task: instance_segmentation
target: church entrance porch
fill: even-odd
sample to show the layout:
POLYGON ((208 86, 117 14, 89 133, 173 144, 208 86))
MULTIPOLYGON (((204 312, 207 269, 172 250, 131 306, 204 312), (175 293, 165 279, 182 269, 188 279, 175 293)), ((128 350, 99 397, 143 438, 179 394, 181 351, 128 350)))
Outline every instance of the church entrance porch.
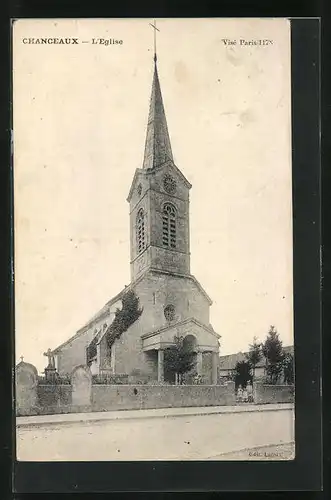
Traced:
POLYGON ((164 381, 165 383, 174 385, 176 382, 176 377, 174 372, 169 369, 168 359, 169 357, 169 352, 166 348, 164 351, 164 381))
POLYGON ((146 368, 145 372, 149 374, 149 380, 161 383, 166 382, 164 383, 175 384, 175 376, 172 372, 167 369, 167 349, 152 349, 144 352, 146 368))
POLYGON ((167 361, 168 353, 167 349, 152 349, 144 352, 144 356, 145 354, 146 371, 149 375, 150 380, 161 383, 171 384, 175 384, 175 374, 168 369, 168 365, 167 361))
MULTIPOLYGON (((170 358, 171 354, 170 350, 170 346, 166 347, 168 348, 158 350, 158 382, 162 383, 163 382, 171 384, 175 384, 178 383, 178 376, 173 369, 170 368, 170 358)), ((193 352, 193 367, 190 371, 186 373, 184 378, 186 383, 193 384, 195 380, 193 380, 197 373, 198 364, 197 363, 197 340, 195 336, 190 334, 186 335, 183 341, 183 350, 189 352, 193 352)))
MULTIPOLYGON (((183 375, 183 380, 186 385, 196 384, 197 382, 196 377, 198 376, 202 384, 209 385, 217 384, 217 376, 218 356, 217 352, 207 351, 197 345, 197 338, 193 335, 187 335, 184 340, 184 348, 186 348, 193 351, 193 368, 188 372, 183 375)), ((163 349, 154 350, 149 352, 154 354, 149 355, 154 359, 155 366, 154 371, 154 379, 160 383, 173 384, 179 383, 178 377, 173 370, 169 367, 170 351, 169 346, 163 349)))
POLYGON ((194 366, 185 376, 187 384, 198 383, 194 378, 195 375, 201 375, 201 383, 208 384, 217 384, 217 378, 219 351, 218 336, 213 330, 198 322, 192 318, 182 321, 142 335, 142 348, 145 353, 154 352, 151 356, 156 364, 155 369, 155 379, 160 383, 164 382, 171 384, 175 383, 174 374, 170 372, 175 370, 170 370, 167 363, 168 353, 168 348, 174 346, 176 337, 182 338, 184 350, 189 350, 194 352, 193 362, 194 366))
POLYGON ((144 370, 148 375, 150 380, 157 381, 158 379, 158 351, 155 349, 147 351, 144 352, 144 359, 146 366, 146 370, 144 370))
POLYGON ((189 334, 184 337, 183 344, 184 351, 191 352, 193 353, 192 358, 193 368, 189 371, 183 374, 183 379, 184 383, 189 385, 195 383, 195 379, 197 375, 201 375, 201 368, 200 363, 198 367, 198 357, 197 340, 195 336, 191 334, 189 334))

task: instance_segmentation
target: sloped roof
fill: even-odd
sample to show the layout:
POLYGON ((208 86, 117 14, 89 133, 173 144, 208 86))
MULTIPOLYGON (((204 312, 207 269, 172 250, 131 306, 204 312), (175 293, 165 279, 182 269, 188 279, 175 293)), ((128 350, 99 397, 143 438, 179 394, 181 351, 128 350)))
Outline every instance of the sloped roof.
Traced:
MULTIPOLYGON (((235 369, 237 362, 245 361, 246 359, 246 354, 248 354, 248 352, 237 352, 239 353, 229 354, 231 355, 220 356, 220 369, 223 370, 231 370, 235 369)), ((295 354, 294 353, 294 347, 292 346, 286 346, 282 348, 285 353, 295 354)), ((259 362, 256 366, 257 367, 264 367, 266 364, 266 360, 264 356, 263 355, 261 359, 259 362)))
MULTIPOLYGON (((60 350, 74 340, 79 337, 85 332, 92 326, 94 322, 103 317, 110 314, 110 307, 120 300, 123 294, 130 287, 125 287, 120 293, 115 296, 110 300, 82 327, 72 336, 54 349, 52 351, 53 354, 57 354, 60 350)), ((97 331, 95 335, 98 335, 97 331)))
POLYGON ((234 369, 237 363, 245 360, 245 354, 241 352, 237 353, 224 356, 220 356, 220 364, 219 366, 221 370, 230 370, 234 369))
POLYGON ((100 309, 99 312, 94 315, 78 332, 88 327, 98 319, 108 312, 110 307, 121 299, 125 291, 129 289, 126 286, 125 288, 121 290, 121 292, 108 301, 103 308, 100 309))
POLYGON ((174 327, 178 327, 188 323, 193 323, 199 326, 205 330, 210 333, 215 337, 220 338, 221 336, 215 332, 211 325, 206 325, 202 323, 196 319, 192 317, 191 318, 187 318, 179 322, 168 324, 160 327, 156 329, 141 335, 141 339, 145 339, 151 337, 167 330, 170 330, 174 328, 174 327))
POLYGON ((288 346, 283 347, 283 351, 287 354, 291 354, 294 355, 294 346, 292 345, 288 346))

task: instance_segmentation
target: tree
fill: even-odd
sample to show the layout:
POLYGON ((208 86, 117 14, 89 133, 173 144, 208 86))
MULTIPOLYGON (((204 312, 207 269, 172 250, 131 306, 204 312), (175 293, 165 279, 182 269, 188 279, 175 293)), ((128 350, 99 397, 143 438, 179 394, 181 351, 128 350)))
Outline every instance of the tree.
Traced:
POLYGON ((283 366, 284 380, 285 384, 293 385, 294 381, 294 358, 292 354, 291 353, 287 353, 284 357, 283 362, 283 366))
POLYGON ((142 310, 139 306, 139 299, 133 290, 129 290, 122 296, 122 309, 117 308, 114 319, 110 326, 106 329, 106 336, 108 347, 111 348, 116 339, 120 337, 142 314, 142 310))
POLYGON ((244 361, 238 361, 234 369, 233 376, 235 383, 236 388, 240 385, 245 388, 247 384, 247 382, 252 380, 251 369, 252 371, 252 366, 248 361, 242 360, 244 361))
POLYGON ((279 337, 279 335, 275 327, 271 325, 268 334, 264 343, 262 347, 262 352, 266 359, 267 382, 271 384, 276 384, 278 381, 283 369, 283 362, 284 356, 282 342, 279 337))
POLYGON ((247 360, 251 366, 253 371, 253 380, 255 380, 255 370, 257 365, 262 358, 262 344, 258 342, 256 337, 253 338, 253 343, 249 345, 249 351, 246 355, 247 360))
POLYGON ((165 350, 164 362, 166 366, 167 371, 174 374, 175 376, 176 383, 183 384, 183 375, 191 371, 195 366, 195 353, 190 345, 185 345, 184 341, 184 337, 180 336, 174 336, 174 344, 165 350))

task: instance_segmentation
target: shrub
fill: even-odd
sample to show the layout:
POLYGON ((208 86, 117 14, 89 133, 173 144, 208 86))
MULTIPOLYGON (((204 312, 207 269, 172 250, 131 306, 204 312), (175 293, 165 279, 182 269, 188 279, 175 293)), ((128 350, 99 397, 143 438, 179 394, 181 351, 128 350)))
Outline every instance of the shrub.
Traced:
POLYGON ((94 374, 96 375, 92 375, 92 384, 101 385, 116 385, 127 384, 128 382, 128 376, 126 375, 118 375, 108 374, 100 375, 94 374))
POLYGON ((56 373, 55 377, 52 379, 48 379, 47 380, 45 376, 38 376, 38 384, 43 385, 69 385, 71 384, 71 380, 70 375, 64 375, 60 376, 60 375, 56 373))

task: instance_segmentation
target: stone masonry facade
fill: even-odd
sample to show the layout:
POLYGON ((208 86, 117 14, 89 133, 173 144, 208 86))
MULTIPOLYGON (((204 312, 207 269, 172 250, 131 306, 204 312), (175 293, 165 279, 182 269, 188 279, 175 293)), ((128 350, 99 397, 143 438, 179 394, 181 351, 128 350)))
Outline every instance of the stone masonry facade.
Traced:
POLYGON ((157 64, 155 60, 143 167, 136 169, 127 200, 130 206, 130 255, 131 283, 101 309, 88 324, 83 327, 69 340, 53 350, 59 374, 68 374, 78 365, 89 364, 92 374, 108 374, 145 377, 160 383, 171 382, 166 365, 167 348, 173 345, 175 336, 180 336, 195 351, 195 368, 191 371, 201 376, 206 384, 216 384, 218 376, 219 344, 220 335, 214 331, 210 323, 209 311, 212 301, 190 270, 190 248, 189 193, 192 186, 174 162, 169 137, 158 75, 157 64), (121 298, 131 288, 139 299, 142 315, 114 342, 110 351, 106 339, 107 330, 113 321, 116 309, 121 307, 121 298))

